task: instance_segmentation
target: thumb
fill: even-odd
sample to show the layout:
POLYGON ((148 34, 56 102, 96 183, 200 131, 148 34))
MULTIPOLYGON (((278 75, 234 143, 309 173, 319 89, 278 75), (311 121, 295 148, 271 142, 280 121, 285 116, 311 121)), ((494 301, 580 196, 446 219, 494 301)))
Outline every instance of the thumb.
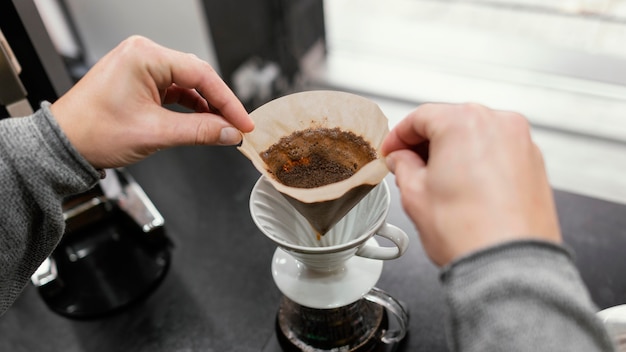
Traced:
POLYGON ((422 206, 426 200, 426 165, 421 157, 416 153, 408 149, 400 149, 389 154, 386 159, 388 167, 395 175, 395 180, 401 195, 402 207, 417 227, 420 215, 423 210, 422 206))
POLYGON ((161 120, 166 121, 164 126, 162 139, 170 146, 191 145, 235 145, 241 142, 242 138, 242 133, 231 124, 218 115, 210 113, 178 113, 165 110, 166 117, 161 120))
POLYGON ((391 172, 395 174, 396 182, 402 194, 405 194, 417 192, 422 192, 424 185, 424 181, 426 165, 421 157, 416 153, 408 149, 402 149, 390 153, 386 158, 387 165, 391 172))
POLYGON ((402 177, 406 174, 410 174, 416 171, 425 167, 425 163, 423 159, 415 152, 411 150, 407 149, 402 149, 393 152, 389 154, 386 158, 386 164, 390 171, 396 175, 396 177, 402 177))

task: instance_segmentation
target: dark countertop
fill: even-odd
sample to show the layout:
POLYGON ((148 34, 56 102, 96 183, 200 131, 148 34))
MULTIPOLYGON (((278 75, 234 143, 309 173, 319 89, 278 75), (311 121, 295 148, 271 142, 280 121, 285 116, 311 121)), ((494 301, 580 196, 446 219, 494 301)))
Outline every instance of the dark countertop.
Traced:
MULTIPOLYGON (((51 312, 40 298, 36 288, 29 285, 18 300, 0 320, 0 351, 263 351, 274 337, 274 320, 281 295, 271 278, 270 267, 275 245, 261 234, 250 218, 248 207, 249 194, 259 174, 235 148, 187 147, 161 152, 128 169, 136 179, 165 218, 167 234, 175 243, 171 268, 161 285, 146 299, 116 315, 94 320, 71 320, 51 312)), ((626 278, 623 274, 626 258, 622 253, 626 246, 626 206, 555 190, 557 206, 566 243, 575 252, 577 264, 594 300, 601 309, 626 302, 626 278)), ((425 256, 413 226, 401 209, 399 197, 393 178, 389 176, 388 181, 392 194, 392 203, 388 221, 406 231, 412 241, 406 254, 399 259, 385 262, 382 277, 377 285, 408 305, 411 317, 410 333, 400 351, 446 351, 443 327, 445 309, 438 282, 438 271, 425 256)))

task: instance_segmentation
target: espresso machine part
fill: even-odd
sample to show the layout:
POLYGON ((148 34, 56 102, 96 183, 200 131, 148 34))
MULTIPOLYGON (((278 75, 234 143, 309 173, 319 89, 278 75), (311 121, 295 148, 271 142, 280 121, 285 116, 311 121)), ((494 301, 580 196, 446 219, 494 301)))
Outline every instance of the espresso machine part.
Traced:
POLYGON ((165 234, 163 218, 138 184, 123 170, 107 170, 108 176, 91 191, 66 199, 63 204, 66 229, 64 236, 55 250, 32 276, 31 280, 50 309, 64 316, 75 318, 95 318, 121 310, 149 295, 160 283, 167 273, 171 258, 171 243, 165 234))
POLYGON ((0 105, 4 105, 11 116, 26 116, 32 114, 33 111, 27 99, 27 92, 19 77, 21 71, 21 67, 8 42, 0 29, 0 82, 3 82, 0 86, 0 105))

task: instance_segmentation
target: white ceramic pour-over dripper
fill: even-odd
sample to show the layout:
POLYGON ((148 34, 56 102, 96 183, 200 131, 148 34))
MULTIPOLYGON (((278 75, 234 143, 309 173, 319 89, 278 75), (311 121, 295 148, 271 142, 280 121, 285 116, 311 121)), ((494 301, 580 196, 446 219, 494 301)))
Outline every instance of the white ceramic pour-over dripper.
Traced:
POLYGON ((309 268, 317 270, 335 270, 354 255, 374 259, 388 260, 400 257, 408 247, 408 237, 404 231, 385 222, 390 202, 388 186, 384 181, 377 185, 340 221, 323 236, 317 236, 315 231, 308 222, 272 185, 265 177, 261 177, 253 189, 250 202, 250 208, 253 220, 262 232, 280 247, 309 268), (374 235, 385 237, 393 243, 395 247, 379 247, 378 245, 365 243, 374 235))
POLYGON ((279 246, 274 255, 272 266, 273 277, 281 292, 294 301, 302 305, 313 308, 332 308, 346 305, 363 297, 376 283, 382 271, 382 260, 397 258, 403 254, 409 245, 408 237, 404 231, 385 222, 390 203, 389 190, 384 180, 373 189, 340 221, 323 236, 318 239, 315 232, 304 217, 262 176, 253 188, 250 201, 250 208, 253 220, 261 231, 279 246), (385 237, 393 243, 394 247, 380 247, 373 235, 385 237))

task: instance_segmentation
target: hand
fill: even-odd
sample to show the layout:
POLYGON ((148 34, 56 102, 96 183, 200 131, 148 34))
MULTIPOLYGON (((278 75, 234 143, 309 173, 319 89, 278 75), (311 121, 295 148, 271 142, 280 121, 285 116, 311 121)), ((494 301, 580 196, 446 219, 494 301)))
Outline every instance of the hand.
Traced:
POLYGON ((561 242, 560 232, 552 192, 548 182, 541 153, 531 139, 527 120, 517 113, 490 110, 482 106, 470 104, 460 105, 428 104, 419 107, 395 127, 386 138, 382 147, 389 169, 395 174, 401 195, 403 207, 415 224, 426 252, 436 265, 444 265, 464 255, 507 241, 523 239, 536 239, 561 242), (427 140, 429 144, 428 162, 424 161, 416 151, 427 140))
POLYGON ((250 132, 255 126, 240 102, 210 65, 193 55, 179 52, 162 47, 145 38, 136 36, 127 39, 105 56, 69 91, 51 106, 51 111, 75 148, 96 168, 111 168, 124 166, 142 159, 160 149, 181 145, 232 145, 241 142, 241 132, 250 132), (180 113, 165 109, 162 104, 177 103, 191 109, 195 113, 180 113))

